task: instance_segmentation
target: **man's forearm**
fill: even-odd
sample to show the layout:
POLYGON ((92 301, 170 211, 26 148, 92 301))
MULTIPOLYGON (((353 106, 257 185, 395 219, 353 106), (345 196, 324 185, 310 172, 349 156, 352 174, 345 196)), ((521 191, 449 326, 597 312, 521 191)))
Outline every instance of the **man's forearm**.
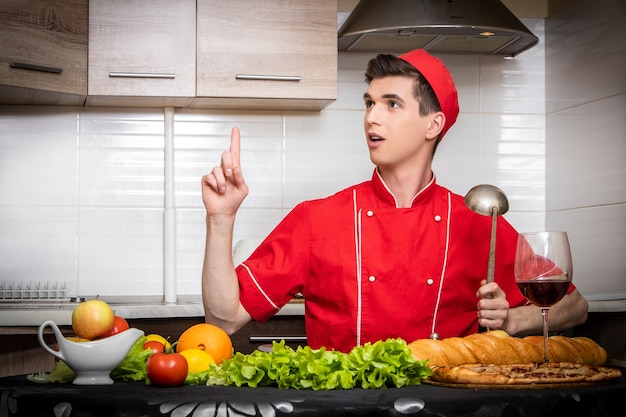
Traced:
MULTIPOLYGON (((558 303, 550 308, 549 317, 549 331, 563 331, 585 322, 587 318, 588 306, 587 302, 577 290, 567 295, 558 303)), ((504 328, 510 335, 522 336, 532 334, 541 334, 543 330, 543 321, 540 308, 533 305, 528 305, 509 309, 508 316, 504 328)))
POLYGON ((250 319, 239 301, 239 285, 232 259, 232 230, 235 219, 224 218, 220 219, 207 219, 206 243, 202 275, 202 296, 205 313, 205 320, 222 328, 231 334, 237 330, 250 319))

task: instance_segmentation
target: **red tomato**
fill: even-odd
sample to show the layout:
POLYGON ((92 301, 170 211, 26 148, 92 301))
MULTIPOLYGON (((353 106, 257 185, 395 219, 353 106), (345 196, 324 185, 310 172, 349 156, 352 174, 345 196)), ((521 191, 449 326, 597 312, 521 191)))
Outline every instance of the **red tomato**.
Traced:
POLYGON ((126 330, 130 327, 128 323, 125 319, 121 317, 116 315, 115 317, 114 315, 114 323, 113 328, 110 334, 110 336, 111 336, 126 330))
POLYGON ((153 353, 164 353, 165 349, 165 347, 161 342, 155 341, 148 341, 144 343, 143 348, 144 350, 149 349, 151 349, 153 353))
POLYGON ((146 363, 146 370, 148 378, 153 385, 165 387, 179 386, 184 383, 186 377, 188 372, 188 363, 184 356, 177 353, 152 353, 149 357, 146 363))

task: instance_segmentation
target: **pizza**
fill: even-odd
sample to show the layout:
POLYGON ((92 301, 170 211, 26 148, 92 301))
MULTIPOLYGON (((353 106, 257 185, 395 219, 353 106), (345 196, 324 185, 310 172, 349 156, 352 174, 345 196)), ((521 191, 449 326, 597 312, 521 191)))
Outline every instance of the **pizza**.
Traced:
POLYGON ((548 362, 544 363, 512 364, 506 365, 482 364, 467 364, 433 367, 433 373, 429 380, 450 384, 503 385, 560 384, 583 383, 590 383, 613 380, 622 376, 620 369, 601 366, 596 366, 585 364, 569 362, 548 362))

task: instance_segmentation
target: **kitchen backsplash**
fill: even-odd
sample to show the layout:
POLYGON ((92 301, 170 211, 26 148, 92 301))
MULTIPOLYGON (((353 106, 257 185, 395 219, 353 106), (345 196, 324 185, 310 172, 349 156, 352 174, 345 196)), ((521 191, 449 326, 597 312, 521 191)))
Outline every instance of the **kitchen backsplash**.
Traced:
POLYGON ((626 36, 626 4, 620 0, 583 0, 546 21, 546 94, 546 227, 552 230, 567 230, 571 242, 574 261, 573 279, 588 299, 626 299, 626 36))
MULTIPOLYGON (((218 163, 222 151, 228 148, 231 126, 242 128, 242 168, 251 192, 238 214, 234 239, 265 236, 294 205, 305 199, 322 197, 370 177, 373 169, 364 140, 363 117, 364 67, 371 54, 339 53, 339 99, 321 112, 174 110, 175 250, 171 258, 164 257, 164 216, 165 170, 164 109, 3 106, 0 112, 0 286, 29 287, 39 282, 62 283, 69 296, 101 296, 116 300, 160 301, 164 293, 163 275, 168 262, 175 262, 175 285, 179 300, 199 301, 201 268, 204 246, 204 213, 200 192, 200 177, 218 163)), ((505 216, 519 231, 562 229, 570 231, 576 268, 573 280, 590 299, 626 298, 626 201, 624 164, 625 146, 624 38, 615 38, 609 46, 597 39, 593 62, 576 59, 594 43, 569 44, 567 29, 556 20, 526 19, 525 23, 542 39, 539 45, 511 60, 491 56, 441 55, 456 81, 460 97, 461 116, 437 151, 434 166, 438 182, 462 195, 478 183, 491 183, 505 190, 512 208, 505 216), (544 36, 544 27, 554 27, 559 36, 544 36), (579 71, 558 71, 571 65, 585 67, 579 71), (596 77, 590 72, 602 65, 602 76, 596 77)), ((574 21, 583 20, 593 0, 586 0, 572 12, 574 21)), ((601 22, 584 30, 594 33, 613 17, 608 11, 601 22)), ((624 33, 621 22, 612 23, 624 33)))

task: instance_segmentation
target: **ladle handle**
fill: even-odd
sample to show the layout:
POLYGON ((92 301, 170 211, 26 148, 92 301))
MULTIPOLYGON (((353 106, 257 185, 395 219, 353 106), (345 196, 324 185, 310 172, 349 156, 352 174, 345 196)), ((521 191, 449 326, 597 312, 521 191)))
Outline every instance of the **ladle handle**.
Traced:
POLYGON ((496 231, 497 225, 498 207, 492 207, 492 219, 491 230, 490 245, 488 265, 487 282, 489 283, 494 281, 495 258, 496 238, 496 231))

